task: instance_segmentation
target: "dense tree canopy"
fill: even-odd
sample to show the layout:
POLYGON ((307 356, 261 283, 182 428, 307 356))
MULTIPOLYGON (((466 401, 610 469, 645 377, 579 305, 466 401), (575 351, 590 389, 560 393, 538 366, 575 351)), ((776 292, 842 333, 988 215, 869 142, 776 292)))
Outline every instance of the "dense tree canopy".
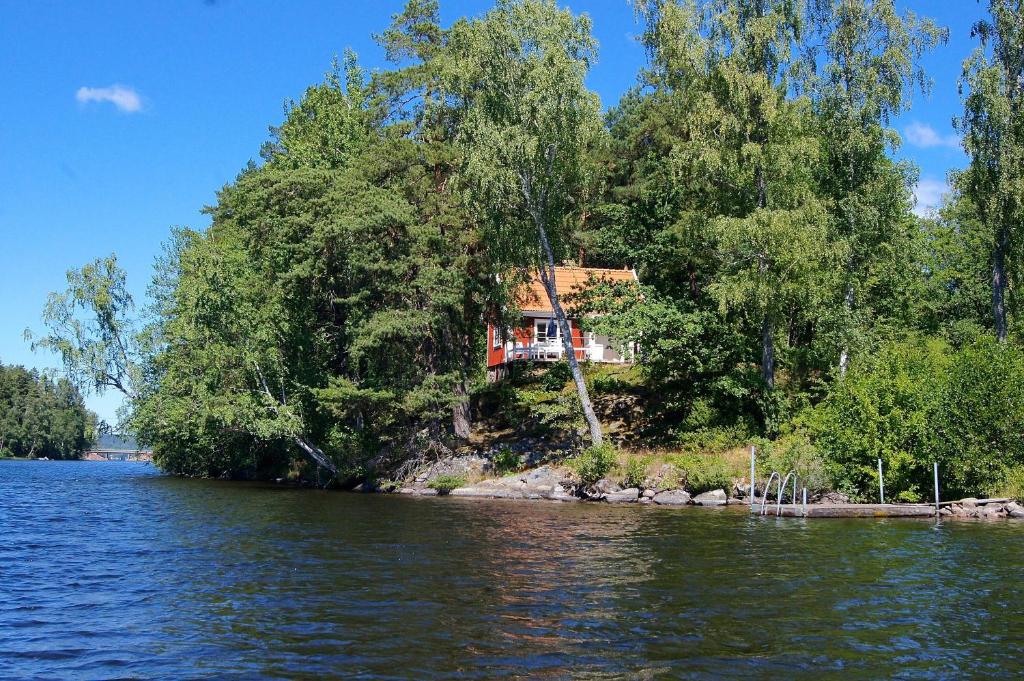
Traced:
POLYGON ((96 422, 95 416, 85 408, 82 396, 67 379, 56 379, 16 366, 0 365, 0 456, 41 457, 65 459, 77 458, 95 438, 96 422))
MULTIPOLYGON (((499 0, 491 11, 444 27, 436 0, 411 0, 377 38, 391 65, 368 75, 351 52, 287 109, 260 155, 218 194, 207 231, 176 230, 158 264, 145 326, 132 323, 122 274, 112 257, 69 274, 69 291, 52 297, 45 315, 50 333, 36 343, 61 353, 82 388, 122 390, 130 399, 132 424, 168 471, 207 476, 298 474, 341 483, 400 475, 429 453, 446 452, 469 436, 483 396, 485 324, 507 325, 517 318, 513 290, 537 272, 561 325, 567 324, 551 272, 556 263, 636 268, 642 287, 597 286, 574 300, 585 326, 636 353, 654 443, 804 439, 828 461, 835 482, 855 492, 866 484, 865 461, 883 457, 905 473, 904 497, 919 495, 929 451, 957 469, 958 490, 978 487, 1021 461, 1013 431, 1018 408, 999 417, 984 406, 986 391, 1015 406, 1019 392, 984 366, 1020 367, 1012 320, 1020 212, 1020 6, 1008 0, 990 0, 992 19, 975 28, 982 45, 964 66, 965 115, 958 121, 971 160, 947 205, 926 219, 912 212, 916 167, 893 158, 900 139, 890 122, 930 85, 919 59, 945 41, 946 31, 886 0, 645 0, 635 4, 648 60, 634 87, 605 113, 584 82, 597 51, 589 20, 548 0, 499 0), (977 340, 986 334, 1006 342, 1002 350, 977 340), (891 414, 913 413, 913 424, 895 424, 891 414), (972 463, 954 464, 958 450, 969 451, 972 463), (924 393, 906 389, 905 380, 918 381, 924 393)), ((576 412, 587 419, 590 442, 600 443, 604 431, 591 404, 586 367, 572 366, 576 412)))

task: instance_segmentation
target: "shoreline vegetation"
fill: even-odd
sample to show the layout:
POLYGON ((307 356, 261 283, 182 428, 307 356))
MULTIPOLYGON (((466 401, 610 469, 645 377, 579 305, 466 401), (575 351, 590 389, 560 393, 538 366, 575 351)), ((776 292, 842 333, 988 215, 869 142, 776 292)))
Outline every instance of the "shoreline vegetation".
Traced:
MULTIPOLYGON (((211 478, 306 480, 323 487, 399 490, 439 463, 474 456, 501 473, 552 465, 571 472, 573 496, 592 496, 609 478, 625 489, 700 494, 724 490, 750 473, 743 452, 754 443, 767 470, 796 471, 814 498, 832 493, 857 502, 872 500, 882 459, 888 499, 903 503, 928 501, 934 463, 942 470, 943 497, 1024 497, 1024 349, 1014 287, 1022 245, 1017 234, 1024 197, 1023 66, 1005 57, 1022 53, 1024 29, 1006 0, 992 0, 975 55, 964 55, 964 115, 955 122, 971 164, 953 175, 945 205, 923 217, 915 214, 916 167, 894 157, 901 137, 890 125, 930 83, 920 60, 945 44, 949 31, 883 0, 808 3, 651 0, 636 3, 647 63, 631 89, 605 112, 585 81, 597 53, 590 19, 547 0, 499 0, 490 11, 443 26, 434 0, 410 0, 377 38, 389 65, 367 72, 351 51, 287 108, 258 156, 218 193, 208 230, 174 229, 155 265, 146 308, 137 308, 115 254, 68 272, 68 290, 50 294, 33 347, 56 352, 81 390, 122 392, 127 402, 121 429, 153 447, 155 463, 171 474, 211 478), (487 324, 513 332, 520 319, 517 291, 534 278, 541 283, 570 361, 543 368, 513 363, 508 379, 486 381, 487 324), (590 332, 630 351, 636 365, 612 368, 576 362, 565 308, 590 332), (595 279, 583 290, 559 291, 552 273, 557 264, 636 270, 640 284, 624 287, 595 279)), ((454 469, 424 480, 439 492, 463 489, 454 469)))

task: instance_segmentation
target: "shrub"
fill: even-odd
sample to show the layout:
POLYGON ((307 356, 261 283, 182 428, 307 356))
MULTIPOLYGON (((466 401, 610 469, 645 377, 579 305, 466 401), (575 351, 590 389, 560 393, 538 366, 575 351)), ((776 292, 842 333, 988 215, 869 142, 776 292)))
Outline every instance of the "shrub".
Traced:
POLYGON ((777 471, 783 476, 792 471, 796 472, 799 487, 806 487, 810 493, 820 493, 832 488, 832 482, 826 470, 825 462, 817 449, 810 441, 805 431, 799 431, 785 435, 774 441, 758 441, 758 477, 765 480, 772 470, 777 471))
POLYGON ((729 492, 732 484, 731 470, 728 464, 722 457, 714 455, 682 454, 675 458, 673 463, 680 472, 685 488, 693 494, 698 494, 719 489, 729 492))
POLYGON ((507 446, 502 446, 494 455, 492 461, 495 473, 499 475, 506 475, 518 471, 521 467, 521 459, 520 455, 507 446))
POLYGON ((940 464, 940 484, 946 497, 976 495, 999 485, 1008 467, 1024 465, 1024 435, 1019 424, 1024 423, 1024 354, 1019 348, 998 344, 994 339, 982 338, 955 352, 945 341, 913 339, 883 347, 877 356, 853 365, 845 377, 835 382, 823 401, 808 418, 814 444, 824 456, 828 473, 837 489, 860 499, 874 498, 877 490, 877 459, 882 458, 887 496, 900 500, 931 498, 933 461, 940 464))
POLYGON ((579 477, 583 485, 588 487, 593 485, 606 476, 617 462, 617 451, 613 445, 605 444, 589 447, 575 457, 572 462, 572 466, 579 477))
POLYGON ((1020 501, 1024 501, 1024 466, 1015 466, 1005 470, 1003 475, 999 483, 991 488, 990 493, 992 497, 1008 497, 1020 501))
POLYGON ((565 388, 567 382, 573 380, 571 369, 566 361, 560 361, 551 365, 540 380, 541 385, 548 391, 560 391, 565 388))
POLYGON ((453 490, 462 487, 466 484, 466 479, 462 476, 448 474, 439 476, 428 483, 428 487, 437 490, 439 495, 447 495, 453 490))
POLYGON ((626 488, 630 488, 634 487, 638 488, 643 487, 647 476, 648 462, 647 458, 630 456, 625 465, 624 478, 623 484, 626 488))

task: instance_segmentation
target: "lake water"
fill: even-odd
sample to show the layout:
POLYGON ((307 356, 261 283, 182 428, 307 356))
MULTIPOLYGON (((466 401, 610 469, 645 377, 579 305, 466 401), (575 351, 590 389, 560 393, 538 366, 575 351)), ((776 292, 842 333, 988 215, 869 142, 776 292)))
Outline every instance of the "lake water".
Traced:
POLYGON ((1024 674, 1024 524, 754 518, 739 510, 664 509, 360 495, 164 477, 146 463, 0 462, 0 674, 5 678, 552 678, 1011 678, 1024 674))

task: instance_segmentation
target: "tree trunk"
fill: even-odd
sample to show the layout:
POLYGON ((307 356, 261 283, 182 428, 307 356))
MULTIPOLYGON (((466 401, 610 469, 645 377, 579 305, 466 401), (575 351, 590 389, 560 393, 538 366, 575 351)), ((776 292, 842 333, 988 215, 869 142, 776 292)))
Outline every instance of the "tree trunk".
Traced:
POLYGON ((306 454, 315 464, 328 470, 333 476, 337 476, 338 472, 337 467, 324 452, 311 443, 304 436, 295 436, 294 441, 306 454))
POLYGON ((552 250, 544 226, 537 224, 539 235, 546 262, 540 268, 541 280, 549 299, 562 337, 563 349, 573 377, 589 429, 593 445, 600 445, 603 441, 601 425, 594 411, 585 382, 576 357, 572 339, 572 332, 566 316, 559 302, 555 279, 555 264, 552 250))
POLYGON ((992 294, 993 316, 995 330, 998 341, 1002 343, 1006 342, 1008 330, 1005 302, 1006 276, 1005 261, 1009 243, 1009 235, 1005 227, 999 227, 996 244, 993 256, 992 279, 992 294))
POLYGON ((775 385, 775 362, 774 339, 774 323, 770 314, 766 314, 763 319, 762 328, 762 377, 766 385, 770 389, 774 389, 775 385))
MULTIPOLYGON (((840 375, 845 377, 849 362, 849 340, 844 338, 840 353, 839 364, 840 375)), ((844 296, 844 303, 845 309, 848 315, 852 313, 853 303, 853 286, 852 281, 848 281, 846 285, 844 296)))
POLYGON ((463 439, 468 438, 471 432, 471 417, 469 400, 465 374, 464 370, 460 370, 460 378, 456 383, 454 391, 456 396, 456 401, 452 409, 452 423, 454 435, 458 438, 463 439))

